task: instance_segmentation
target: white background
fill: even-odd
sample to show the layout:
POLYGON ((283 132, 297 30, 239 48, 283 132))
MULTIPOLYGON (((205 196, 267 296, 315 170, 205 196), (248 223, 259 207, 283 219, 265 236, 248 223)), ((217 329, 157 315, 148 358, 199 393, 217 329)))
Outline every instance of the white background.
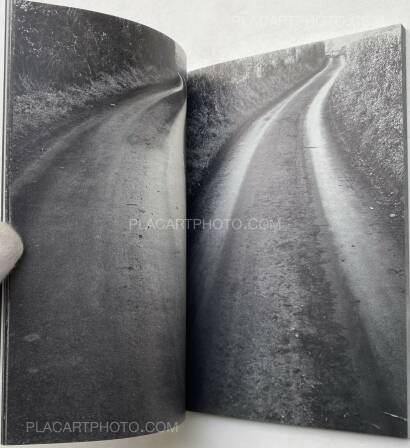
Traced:
MULTIPOLYGON (((167 34, 180 43, 187 53, 189 70, 227 60, 370 29, 400 23, 410 28, 410 0, 190 0, 46 0, 43 2, 84 8, 124 17, 150 26, 167 34)), ((362 447, 387 448, 410 447, 410 441, 383 437, 360 435, 335 431, 306 429, 272 424, 266 424, 188 413, 186 421, 175 433, 166 433, 117 441, 76 444, 69 444, 68 447, 85 448, 219 448, 304 447, 309 448, 336 447, 351 448, 362 447)))

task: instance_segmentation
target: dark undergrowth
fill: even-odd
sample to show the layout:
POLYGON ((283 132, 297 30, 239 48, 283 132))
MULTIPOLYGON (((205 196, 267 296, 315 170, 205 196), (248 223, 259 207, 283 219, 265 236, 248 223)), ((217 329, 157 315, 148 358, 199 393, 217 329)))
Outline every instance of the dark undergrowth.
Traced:
POLYGON ((189 196, 193 196, 205 179, 209 168, 224 145, 256 111, 277 99, 299 82, 316 72, 323 66, 325 59, 324 44, 317 43, 224 63, 195 71, 189 74, 188 83, 187 169, 187 187, 189 196))
POLYGON ((354 166, 360 169, 371 185, 381 192, 388 201, 393 203, 395 209, 402 210, 405 202, 406 178, 405 137, 404 132, 403 69, 402 30, 400 26, 394 26, 346 46, 346 64, 332 88, 329 104, 329 113, 334 133, 342 142, 354 166))
POLYGON ((14 168, 23 169, 26 162, 41 155, 43 143, 61 130, 81 120, 99 106, 114 106, 117 101, 135 91, 149 86, 167 84, 176 79, 178 71, 184 76, 185 62, 183 53, 171 39, 145 26, 118 18, 79 9, 62 7, 20 0, 16 0, 12 14, 13 20, 11 46, 8 126, 10 139, 9 160, 14 168))

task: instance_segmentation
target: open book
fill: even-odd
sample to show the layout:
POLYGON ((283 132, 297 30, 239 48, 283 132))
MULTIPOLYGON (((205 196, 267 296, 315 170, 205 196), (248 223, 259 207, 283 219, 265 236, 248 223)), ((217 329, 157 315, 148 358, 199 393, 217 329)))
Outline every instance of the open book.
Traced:
POLYGON ((407 311, 406 218, 407 185, 403 29, 396 26, 241 59, 186 73, 184 52, 173 40, 147 26, 94 12, 16 0, 8 9, 6 80, 6 128, 3 156, 3 217, 15 227, 25 243, 25 255, 4 285, 2 345, 2 439, 7 444, 83 441, 138 436, 171 429, 183 421, 185 409, 247 419, 405 437, 407 433, 406 315, 407 311))

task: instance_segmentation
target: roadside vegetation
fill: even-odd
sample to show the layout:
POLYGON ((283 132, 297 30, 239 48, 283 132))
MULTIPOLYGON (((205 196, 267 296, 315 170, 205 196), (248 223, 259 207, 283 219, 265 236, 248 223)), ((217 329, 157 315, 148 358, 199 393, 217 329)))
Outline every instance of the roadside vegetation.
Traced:
POLYGON ((389 197, 399 204, 404 202, 406 175, 404 143, 403 107, 404 101, 402 64, 403 60, 401 39, 403 31, 399 25, 385 29, 346 46, 346 64, 331 91, 329 107, 332 126, 336 134, 342 141, 354 165, 359 168, 372 185, 380 191, 385 197, 389 197))
POLYGON ((324 43, 317 43, 241 59, 201 69, 190 73, 188 79, 188 109, 187 148, 187 186, 189 195, 194 196, 197 189, 204 180, 211 165, 226 143, 254 113, 276 100, 288 90, 323 67, 325 59, 324 43))
POLYGON ((100 103, 117 97, 140 87, 165 81, 175 77, 176 70, 183 70, 183 56, 173 41, 157 32, 144 26, 118 18, 82 10, 17 0, 13 12, 10 84, 12 127, 12 146, 21 145, 30 142, 24 154, 20 150, 18 155, 12 151, 13 155, 21 159, 30 158, 34 140, 47 138, 70 119, 100 103), (179 61, 182 67, 177 67, 179 61))

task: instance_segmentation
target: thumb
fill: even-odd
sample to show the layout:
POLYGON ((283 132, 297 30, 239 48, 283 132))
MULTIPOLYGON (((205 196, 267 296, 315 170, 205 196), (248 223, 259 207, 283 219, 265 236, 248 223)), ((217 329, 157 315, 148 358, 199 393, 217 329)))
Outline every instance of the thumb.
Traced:
POLYGON ((20 237, 14 230, 11 226, 5 223, 0 223, 0 283, 4 279, 15 265, 21 256, 23 252, 23 245, 22 241, 20 237))

